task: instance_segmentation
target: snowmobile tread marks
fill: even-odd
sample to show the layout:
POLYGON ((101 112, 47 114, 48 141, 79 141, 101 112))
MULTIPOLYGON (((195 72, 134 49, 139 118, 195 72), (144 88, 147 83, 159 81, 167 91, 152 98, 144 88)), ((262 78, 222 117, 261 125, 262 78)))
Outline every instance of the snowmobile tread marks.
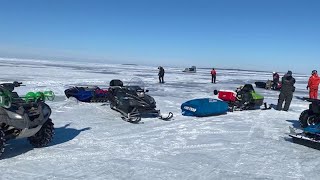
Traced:
POLYGON ((4 153, 5 145, 5 138, 4 140, 5 132, 4 134, 3 130, 0 129, 0 156, 4 153))
POLYGON ((43 123, 43 125, 39 131, 35 135, 28 138, 30 144, 37 148, 46 146, 47 145, 52 141, 54 133, 54 124, 53 124, 51 119, 48 119, 44 125, 43 123))

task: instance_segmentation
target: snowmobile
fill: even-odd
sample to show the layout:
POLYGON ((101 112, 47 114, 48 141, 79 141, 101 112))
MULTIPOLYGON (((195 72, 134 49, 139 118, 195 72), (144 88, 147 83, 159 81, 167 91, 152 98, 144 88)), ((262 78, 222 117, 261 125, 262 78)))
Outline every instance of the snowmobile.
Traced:
POLYGON ((108 100, 108 90, 102 89, 101 89, 97 86, 90 86, 92 87, 86 86, 76 86, 65 90, 66 91, 64 91, 67 98, 73 97, 82 102, 107 102, 108 100))
POLYGON ((263 82, 259 81, 255 82, 256 87, 259 88, 274 90, 278 91, 280 90, 282 86, 281 82, 276 83, 278 84, 273 84, 273 81, 269 80, 265 82, 263 82))
POLYGON ((139 79, 135 79, 131 80, 128 86, 123 86, 123 81, 116 79, 110 81, 109 94, 109 100, 111 109, 118 111, 122 115, 122 119, 129 122, 134 123, 138 123, 142 117, 157 117, 163 120, 170 120, 174 115, 170 112, 168 116, 166 117, 161 116, 160 110, 156 110, 156 103, 153 97, 145 93, 149 91, 144 89, 143 82, 139 79), (136 83, 141 85, 133 85, 136 83))
POLYGON ((295 129, 291 127, 289 127, 290 131, 289 136, 292 137, 292 141, 295 143, 299 144, 316 149, 320 150, 320 124, 316 124, 318 125, 311 125, 303 129, 303 132, 297 133, 295 129))
POLYGON ((305 100, 312 103, 309 104, 309 109, 303 111, 300 115, 299 120, 301 127, 305 128, 311 125, 315 125, 319 123, 320 123, 320 100, 318 99, 302 98, 305 100))
POLYGON ((47 145, 52 141, 54 133, 54 127, 51 118, 50 120, 51 111, 50 107, 45 103, 45 100, 54 100, 54 94, 52 91, 38 92, 28 92, 25 97, 20 97, 17 93, 13 91, 15 87, 22 86, 20 82, 16 82, 10 83, 6 83, 0 84, 0 156, 4 151, 6 142, 13 139, 23 138, 27 138, 31 144, 35 147, 43 147, 47 145))
POLYGON ((260 106, 264 105, 263 111, 265 109, 271 109, 271 107, 267 107, 267 104, 262 101, 264 101, 264 97, 256 92, 251 84, 246 84, 243 86, 241 86, 234 91, 224 90, 219 90, 221 91, 214 90, 214 94, 219 96, 218 97, 218 98, 228 103, 230 113, 236 110, 236 111, 261 109, 260 108, 260 106))

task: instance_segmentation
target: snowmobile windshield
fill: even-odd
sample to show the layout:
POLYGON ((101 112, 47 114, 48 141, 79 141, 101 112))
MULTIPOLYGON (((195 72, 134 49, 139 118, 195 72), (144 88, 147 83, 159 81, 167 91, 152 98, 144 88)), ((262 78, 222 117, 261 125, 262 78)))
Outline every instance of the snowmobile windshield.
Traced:
POLYGON ((145 90, 145 85, 143 81, 139 78, 132 78, 128 84, 128 89, 132 91, 135 91, 138 97, 144 97, 144 92, 145 94, 144 88, 145 90))
POLYGON ((139 78, 132 78, 128 84, 128 86, 135 87, 140 87, 141 89, 145 89, 145 85, 143 81, 139 78))

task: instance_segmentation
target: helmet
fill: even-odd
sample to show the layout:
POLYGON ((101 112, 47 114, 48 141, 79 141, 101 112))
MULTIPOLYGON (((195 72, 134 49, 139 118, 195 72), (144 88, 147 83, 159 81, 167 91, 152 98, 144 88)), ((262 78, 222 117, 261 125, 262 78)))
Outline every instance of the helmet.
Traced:
POLYGON ((312 73, 313 74, 317 74, 317 70, 313 70, 312 73))
POLYGON ((274 75, 276 72, 273 72, 274 75))

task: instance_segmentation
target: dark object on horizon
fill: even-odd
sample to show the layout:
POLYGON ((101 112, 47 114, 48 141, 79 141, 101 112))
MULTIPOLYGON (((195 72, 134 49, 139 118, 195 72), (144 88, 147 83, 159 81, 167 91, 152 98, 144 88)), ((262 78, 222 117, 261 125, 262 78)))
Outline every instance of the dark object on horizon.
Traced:
POLYGON ((15 82, 13 83, 8 83, 0 84, 0 148, 0 156, 4 151, 6 142, 13 139, 23 138, 27 138, 32 146, 37 147, 43 147, 48 145, 52 141, 54 133, 54 129, 52 121, 50 118, 51 113, 51 109, 45 102, 45 98, 29 99, 27 95, 25 98, 21 97, 15 92, 13 91, 15 87, 19 87, 22 83, 15 82))
POLYGON ((184 72, 191 73, 196 73, 196 66, 192 66, 191 68, 184 68, 186 69, 182 71, 184 72))
POLYGON ((134 123, 138 123, 142 117, 157 117, 163 120, 167 120, 172 119, 173 115, 171 111, 167 117, 161 117, 160 110, 156 110, 156 103, 153 97, 147 94, 148 90, 146 90, 142 87, 135 85, 123 86, 123 83, 119 80, 112 80, 110 83, 109 92, 109 96, 110 105, 111 109, 118 111, 122 115, 122 119, 128 122, 134 123))

